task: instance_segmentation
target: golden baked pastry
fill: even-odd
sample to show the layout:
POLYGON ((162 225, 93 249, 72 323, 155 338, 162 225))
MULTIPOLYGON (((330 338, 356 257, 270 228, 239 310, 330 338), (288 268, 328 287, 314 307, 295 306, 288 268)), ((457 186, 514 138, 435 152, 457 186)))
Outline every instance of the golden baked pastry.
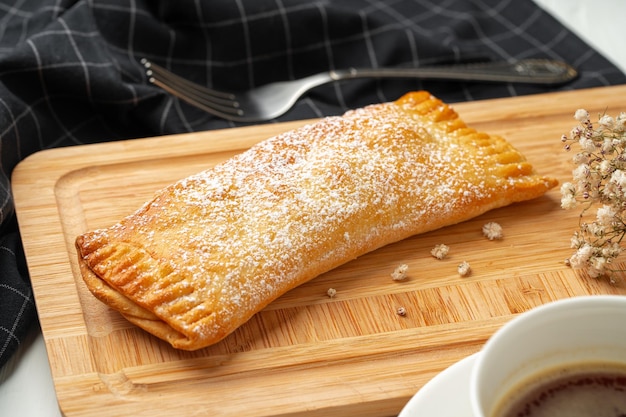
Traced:
POLYGON ((449 106, 425 92, 409 93, 396 102, 373 105, 346 113, 340 117, 331 117, 269 139, 219 165, 168 186, 137 211, 111 227, 83 234, 76 239, 82 277, 95 296, 137 325, 180 349, 193 350, 218 342, 282 294, 320 274, 379 247, 418 234, 470 219, 491 209, 540 196, 557 184, 557 180, 537 175, 522 155, 502 138, 478 132, 466 126, 449 106))

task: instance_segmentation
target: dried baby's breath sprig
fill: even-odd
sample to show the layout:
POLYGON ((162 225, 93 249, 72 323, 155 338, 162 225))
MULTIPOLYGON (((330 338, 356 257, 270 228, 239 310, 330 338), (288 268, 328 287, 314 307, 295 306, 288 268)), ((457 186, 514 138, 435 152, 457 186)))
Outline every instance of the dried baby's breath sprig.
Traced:
POLYGON ((569 265, 573 268, 586 271, 591 277, 609 276, 613 281, 613 273, 618 270, 611 266, 623 250, 621 243, 626 233, 626 113, 622 112, 615 118, 605 114, 599 116, 597 126, 592 122, 588 112, 583 109, 578 109, 573 116, 579 123, 567 134, 560 138, 569 152, 576 143, 580 149, 573 157, 572 181, 563 183, 561 187, 561 206, 565 209, 581 208, 579 230, 575 232, 571 240, 571 247, 576 250, 569 260, 569 265), (595 208, 595 216, 589 212, 595 208))
POLYGON ((500 224, 495 222, 489 222, 484 224, 482 228, 482 232, 485 237, 490 240, 499 240, 503 238, 503 230, 500 224))
POLYGON ((463 277, 469 276, 471 273, 471 268, 470 264, 466 261, 463 261, 458 265, 457 270, 458 274, 463 277))
POLYGON ((399 264, 401 265, 397 266, 391 274, 392 279, 395 281, 402 281, 406 279, 407 277, 407 273, 409 266, 406 264, 399 264))
POLYGON ((444 244, 437 244, 431 251, 431 255, 437 259, 441 260, 442 259, 446 257, 449 252, 450 247, 444 244))
POLYGON ((337 293, 336 289, 332 288, 329 288, 327 291, 326 295, 330 298, 334 298, 335 297, 337 293))

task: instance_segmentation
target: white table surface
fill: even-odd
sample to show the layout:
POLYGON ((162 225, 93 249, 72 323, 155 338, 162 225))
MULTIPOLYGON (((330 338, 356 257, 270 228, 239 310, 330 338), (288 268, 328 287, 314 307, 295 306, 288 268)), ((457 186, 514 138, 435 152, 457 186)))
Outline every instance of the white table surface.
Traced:
MULTIPOLYGON (((0 415, 5 416, 36 417, 61 417, 56 398, 45 347, 41 333, 37 331, 21 346, 19 351, 0 372, 0 415)), ((622 70, 626 73, 626 26, 623 22, 626 11, 626 1, 622 0, 534 0, 543 7, 622 70)))

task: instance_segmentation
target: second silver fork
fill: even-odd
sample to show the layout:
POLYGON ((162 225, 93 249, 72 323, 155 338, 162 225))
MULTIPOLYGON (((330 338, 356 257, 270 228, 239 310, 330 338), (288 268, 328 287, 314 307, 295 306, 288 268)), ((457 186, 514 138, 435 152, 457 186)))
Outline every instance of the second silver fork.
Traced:
POLYGON ((221 92, 196 84, 142 58, 149 80, 171 94, 213 115, 236 122, 259 122, 273 119, 287 112, 301 96, 313 88, 330 82, 362 78, 414 78, 436 80, 498 82, 544 84, 553 85, 567 82, 577 77, 576 70, 564 62, 544 59, 523 60, 511 63, 505 62, 490 62, 409 68, 348 69, 320 73, 296 80, 271 83, 244 92, 221 92))

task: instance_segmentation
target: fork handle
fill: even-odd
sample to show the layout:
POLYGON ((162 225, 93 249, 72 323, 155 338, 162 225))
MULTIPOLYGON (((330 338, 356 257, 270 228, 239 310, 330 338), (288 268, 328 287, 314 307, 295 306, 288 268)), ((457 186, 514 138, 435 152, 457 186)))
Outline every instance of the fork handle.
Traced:
POLYGON ((565 83, 577 77, 578 73, 573 67, 561 61, 542 59, 528 59, 510 63, 506 62, 488 62, 408 68, 381 68, 377 69, 363 68, 354 68, 330 71, 329 76, 334 81, 361 78, 417 78, 421 79, 471 81, 527 83, 552 85, 565 83))

